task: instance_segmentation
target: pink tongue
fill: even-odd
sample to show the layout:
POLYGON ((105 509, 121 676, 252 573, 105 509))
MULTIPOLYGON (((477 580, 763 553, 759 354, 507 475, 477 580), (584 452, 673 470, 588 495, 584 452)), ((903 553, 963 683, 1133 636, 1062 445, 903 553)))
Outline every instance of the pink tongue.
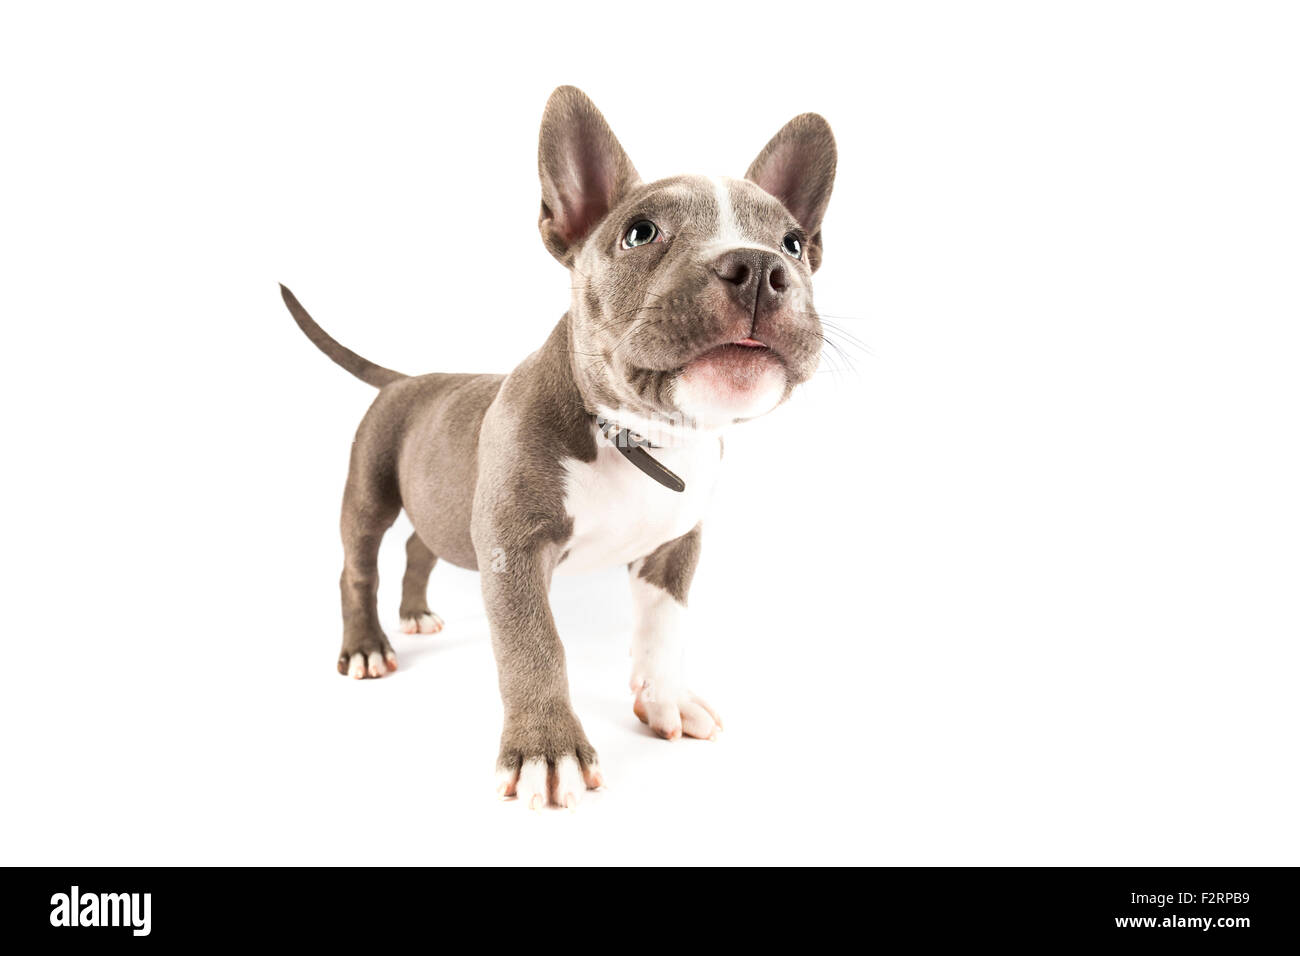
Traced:
POLYGON ((752 338, 747 338, 734 343, 735 345, 753 348, 766 348, 765 344, 752 338))

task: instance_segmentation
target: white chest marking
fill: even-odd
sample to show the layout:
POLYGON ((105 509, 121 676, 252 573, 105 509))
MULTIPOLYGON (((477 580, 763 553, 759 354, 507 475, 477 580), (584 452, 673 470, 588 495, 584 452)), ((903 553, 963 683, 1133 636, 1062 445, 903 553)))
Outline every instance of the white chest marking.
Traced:
POLYGON ((616 447, 593 428, 598 453, 594 463, 565 459, 565 507, 574 522, 572 538, 563 546, 569 553, 556 569, 557 574, 580 573, 619 564, 628 564, 654 551, 657 547, 690 531, 703 518, 720 469, 721 449, 717 436, 703 433, 687 443, 649 450, 654 457, 684 480, 687 489, 678 493, 659 484, 626 459, 616 447))

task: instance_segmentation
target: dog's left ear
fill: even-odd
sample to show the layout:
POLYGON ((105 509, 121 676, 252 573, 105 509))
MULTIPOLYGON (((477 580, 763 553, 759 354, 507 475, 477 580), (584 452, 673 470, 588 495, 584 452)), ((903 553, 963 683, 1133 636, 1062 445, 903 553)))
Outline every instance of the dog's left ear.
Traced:
POLYGON ((539 227, 545 246, 560 262, 570 267, 583 240, 639 179, 637 172, 601 114, 589 98, 575 87, 565 86, 555 90, 548 101, 542 121, 539 146, 539 171, 542 189, 542 199, 539 227))
POLYGON ((780 200, 808 234, 807 252, 811 269, 816 270, 822 258, 821 223, 830 198, 836 169, 837 154, 835 142, 829 124, 819 114, 805 113, 794 118, 773 137, 750 166, 745 177, 780 200))

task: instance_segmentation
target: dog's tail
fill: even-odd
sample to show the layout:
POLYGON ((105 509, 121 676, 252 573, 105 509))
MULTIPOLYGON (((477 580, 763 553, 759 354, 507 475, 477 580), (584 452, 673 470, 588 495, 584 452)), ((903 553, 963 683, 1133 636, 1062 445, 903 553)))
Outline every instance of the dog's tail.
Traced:
POLYGON ((342 345, 326 333, 311 317, 288 288, 280 284, 283 299, 294 320, 310 341, 332 360, 359 379, 379 389, 390 383, 408 377, 402 373, 377 365, 364 358, 342 345))

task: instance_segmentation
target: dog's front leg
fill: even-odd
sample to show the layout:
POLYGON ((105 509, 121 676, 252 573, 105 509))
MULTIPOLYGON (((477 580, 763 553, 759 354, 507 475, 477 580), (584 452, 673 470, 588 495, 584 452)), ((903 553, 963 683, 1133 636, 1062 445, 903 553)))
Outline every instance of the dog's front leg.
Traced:
POLYGON ((545 805, 549 796, 558 806, 575 807, 585 789, 603 785, 595 750, 588 741, 570 702, 564 652, 550 609, 547 592, 559 549, 553 544, 505 546, 487 546, 479 550, 482 586, 491 632, 505 714, 498 764, 498 793, 503 797, 516 795, 533 810, 545 805))
POLYGON ((648 556, 633 563, 630 568, 635 622, 632 650, 633 665, 631 687, 635 695, 633 708, 636 715, 659 735, 670 740, 686 735, 711 740, 723 726, 715 710, 685 687, 684 667, 685 603, 700 551, 700 530, 698 526, 689 533, 665 544, 648 556))

